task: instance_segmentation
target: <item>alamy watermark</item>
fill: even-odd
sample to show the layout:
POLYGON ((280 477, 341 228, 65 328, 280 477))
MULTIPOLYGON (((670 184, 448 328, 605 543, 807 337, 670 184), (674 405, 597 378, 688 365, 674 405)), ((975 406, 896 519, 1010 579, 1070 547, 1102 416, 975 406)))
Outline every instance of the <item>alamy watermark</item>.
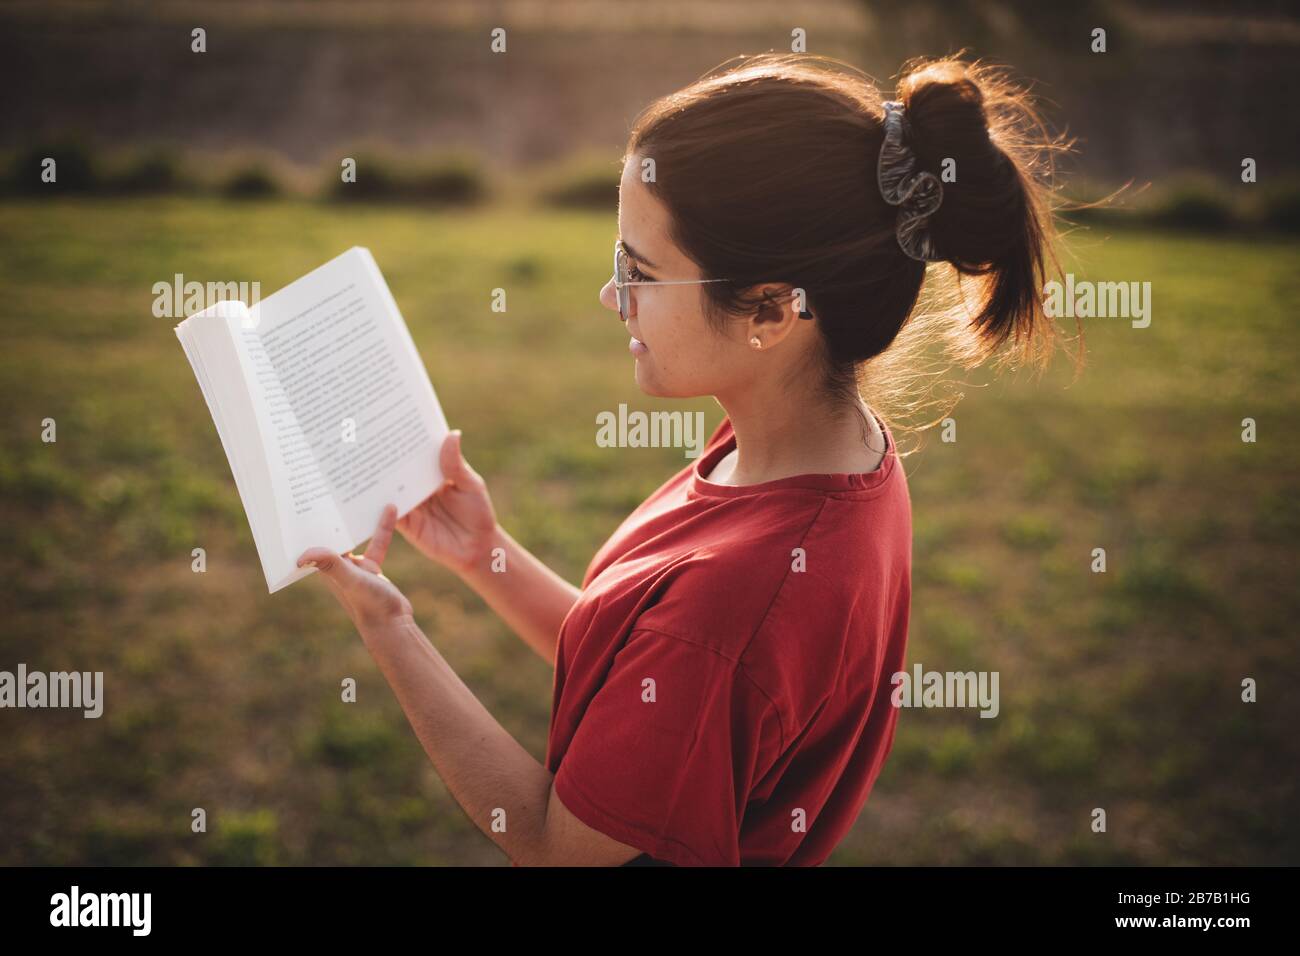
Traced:
POLYGON ((1135 328, 1147 328, 1151 321, 1151 282, 1095 282, 1087 280, 1076 280, 1072 273, 1067 273, 1064 284, 1055 280, 1048 281, 1043 288, 1045 314, 1051 318, 1096 318, 1119 317, 1132 319, 1131 325, 1135 328))
POLYGON ((84 710, 83 716, 88 719, 99 718, 103 711, 103 672, 52 672, 28 671, 25 663, 18 663, 16 672, 0 671, 0 708, 71 708, 84 710))
POLYGON ((916 663, 911 674, 906 671, 895 672, 890 679, 894 689, 891 694, 891 702, 894 707, 941 708, 953 708, 980 707, 980 718, 995 718, 1000 711, 999 696, 999 671, 954 672, 924 671, 922 663, 916 663))
POLYGON ((72 885, 69 893, 57 893, 51 896, 50 925, 56 927, 129 927, 134 936, 148 936, 151 931, 151 908, 152 894, 148 892, 114 893, 82 893, 78 885, 72 885))
POLYGON ((186 281, 183 274, 176 273, 171 282, 160 281, 153 284, 152 289, 154 296, 152 312, 156 318, 185 318, 223 301, 241 301, 250 308, 260 301, 260 281, 246 282, 212 282, 202 283, 194 280, 186 281))
POLYGON ((620 403, 617 413, 605 410, 596 415, 597 426, 596 445, 603 448, 614 447, 682 447, 686 458, 697 458, 702 452, 706 437, 703 412, 628 411, 627 405, 620 403))

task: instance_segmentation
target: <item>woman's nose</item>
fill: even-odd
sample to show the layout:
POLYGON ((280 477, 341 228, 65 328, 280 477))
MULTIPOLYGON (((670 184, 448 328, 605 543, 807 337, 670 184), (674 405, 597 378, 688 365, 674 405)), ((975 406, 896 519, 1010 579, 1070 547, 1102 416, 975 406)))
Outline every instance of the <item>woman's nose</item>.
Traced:
POLYGON ((612 277, 601 289, 599 295, 599 301, 604 307, 618 313, 618 298, 616 288, 612 277))

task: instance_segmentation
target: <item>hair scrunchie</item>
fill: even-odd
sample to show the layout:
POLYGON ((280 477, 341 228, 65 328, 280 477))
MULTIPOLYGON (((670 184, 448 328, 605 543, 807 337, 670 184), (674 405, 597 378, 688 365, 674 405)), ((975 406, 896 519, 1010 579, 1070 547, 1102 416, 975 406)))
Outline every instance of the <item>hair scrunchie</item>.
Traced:
POLYGON ((943 191, 939 178, 927 171, 917 171, 917 159, 910 145, 911 130, 901 101, 885 101, 883 105, 885 112, 884 126, 885 132, 877 165, 878 183, 882 197, 889 205, 897 207, 896 235, 901 248, 910 258, 921 261, 937 261, 942 258, 935 252, 928 227, 928 218, 940 207, 943 191))

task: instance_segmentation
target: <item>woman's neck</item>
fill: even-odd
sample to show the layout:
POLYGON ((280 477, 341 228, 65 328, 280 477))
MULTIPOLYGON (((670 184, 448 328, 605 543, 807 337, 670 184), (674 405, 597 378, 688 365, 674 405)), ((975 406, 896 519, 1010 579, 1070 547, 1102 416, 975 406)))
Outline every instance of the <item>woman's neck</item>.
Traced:
POLYGON ((736 450, 721 461, 709 480, 734 486, 756 484, 804 474, 873 472, 880 464, 885 446, 883 433, 867 405, 856 397, 852 404, 835 404, 819 396, 796 401, 791 394, 775 392, 760 396, 718 398, 731 423, 736 439, 736 450))

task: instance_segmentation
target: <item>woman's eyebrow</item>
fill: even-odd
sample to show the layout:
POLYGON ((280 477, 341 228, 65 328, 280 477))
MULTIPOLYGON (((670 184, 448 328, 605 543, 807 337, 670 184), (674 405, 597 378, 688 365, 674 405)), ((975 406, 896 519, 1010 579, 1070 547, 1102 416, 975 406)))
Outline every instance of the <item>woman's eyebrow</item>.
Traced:
POLYGON ((638 261, 639 263, 652 269, 658 269, 657 265, 634 250, 632 246, 624 240, 620 240, 625 250, 630 257, 638 261))

